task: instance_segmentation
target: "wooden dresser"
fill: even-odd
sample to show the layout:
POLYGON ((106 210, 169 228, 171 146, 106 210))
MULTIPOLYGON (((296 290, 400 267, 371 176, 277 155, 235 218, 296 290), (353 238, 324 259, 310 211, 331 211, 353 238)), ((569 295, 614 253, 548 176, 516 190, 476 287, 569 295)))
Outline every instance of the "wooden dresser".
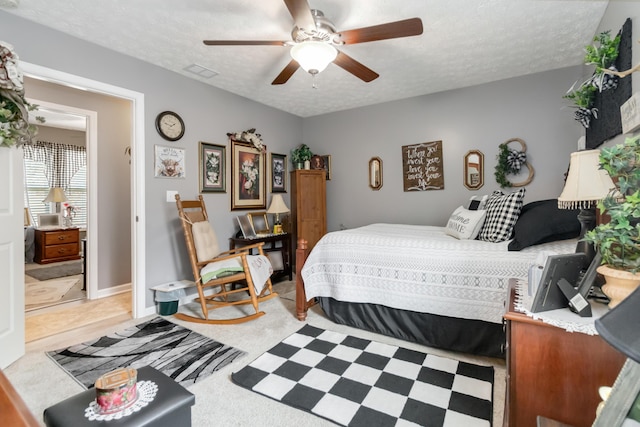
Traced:
POLYGON ((507 337, 507 379, 504 425, 512 427, 537 427, 536 418, 540 416, 550 418, 577 427, 586 427, 591 426, 596 416, 596 408, 601 400, 598 393, 599 386, 612 386, 626 359, 624 355, 616 350, 599 337, 576 332, 572 333, 527 316, 514 310, 515 287, 511 285, 508 311, 505 316, 507 337))
POLYGON ((326 170, 295 170, 290 173, 291 181, 291 215, 292 253, 295 253, 298 238, 304 238, 307 242, 309 252, 326 232, 327 227, 326 222, 326 170))
POLYGON ((80 259, 80 245, 79 228, 68 228, 70 229, 35 230, 35 255, 34 260, 36 263, 43 264, 80 259))

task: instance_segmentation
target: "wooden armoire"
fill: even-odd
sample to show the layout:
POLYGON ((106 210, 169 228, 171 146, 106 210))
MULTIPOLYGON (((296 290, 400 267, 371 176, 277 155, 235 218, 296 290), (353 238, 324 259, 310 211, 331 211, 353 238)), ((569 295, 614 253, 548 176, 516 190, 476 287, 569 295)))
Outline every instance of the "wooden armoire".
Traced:
POLYGON ((297 246, 298 239, 302 238, 306 240, 310 251, 325 233, 326 234, 327 225, 326 216, 326 170, 293 170, 290 175, 291 185, 291 193, 290 197, 291 209, 291 227, 293 254, 297 246))

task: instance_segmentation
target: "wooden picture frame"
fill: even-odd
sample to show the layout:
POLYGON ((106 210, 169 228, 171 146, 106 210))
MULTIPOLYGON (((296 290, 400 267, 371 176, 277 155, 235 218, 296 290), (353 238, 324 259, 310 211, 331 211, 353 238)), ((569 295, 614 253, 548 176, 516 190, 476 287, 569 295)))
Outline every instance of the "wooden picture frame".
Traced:
POLYGON ((186 178, 185 159, 185 149, 167 146, 155 145, 154 150, 154 177, 169 178, 186 178))
POLYGON ((286 193, 287 161, 287 156, 282 154, 270 153, 270 170, 271 192, 274 193, 286 193))
POLYGON ((330 180, 332 179, 331 162, 331 155, 323 155, 319 156, 322 157, 324 162, 324 168, 326 172, 326 180, 330 180))
POLYGON ((248 217, 250 221, 255 234, 260 234, 271 233, 270 228, 266 211, 261 211, 259 212, 253 212, 247 213, 247 217, 248 217))
POLYGON ((231 172, 231 210, 250 209, 266 209, 266 166, 265 153, 258 150, 251 144, 231 140, 232 157, 231 172))
POLYGON ((200 142, 199 160, 200 174, 200 192, 226 192, 226 147, 222 145, 212 144, 204 142, 200 142))

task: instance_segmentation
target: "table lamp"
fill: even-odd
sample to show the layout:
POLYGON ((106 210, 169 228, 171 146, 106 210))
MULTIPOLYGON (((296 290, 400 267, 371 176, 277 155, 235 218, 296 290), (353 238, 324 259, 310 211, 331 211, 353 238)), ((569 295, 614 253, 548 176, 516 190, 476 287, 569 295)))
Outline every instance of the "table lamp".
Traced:
POLYGON ((55 213, 61 213, 61 203, 68 201, 68 199, 65 193, 63 188, 59 187, 52 187, 49 191, 48 196, 42 201, 45 203, 55 203, 55 213))
POLYGON ((282 233, 282 227, 279 216, 281 213, 285 213, 289 212, 289 210, 280 194, 273 194, 272 197, 271 203, 266 213, 275 214, 274 233, 282 233))
MULTIPOLYGON (((584 237, 585 233, 595 227, 596 217, 595 208, 599 201, 605 198, 615 186, 607 172, 599 167, 599 160, 600 150, 585 150, 571 153, 569 170, 562 193, 558 199, 558 208, 563 209, 581 209, 577 217, 581 225, 580 240, 584 237)), ((593 245, 587 242, 579 241, 576 248, 576 252, 586 253, 589 262, 594 258, 595 252, 593 245)))

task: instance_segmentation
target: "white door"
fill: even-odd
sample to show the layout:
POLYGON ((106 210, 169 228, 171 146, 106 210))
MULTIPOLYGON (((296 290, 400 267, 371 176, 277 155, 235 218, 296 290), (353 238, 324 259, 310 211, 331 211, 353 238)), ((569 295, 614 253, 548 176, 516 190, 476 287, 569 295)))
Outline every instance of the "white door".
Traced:
POLYGON ((23 184, 23 154, 22 149, 0 147, 0 214, 0 350, 0 368, 3 369, 22 356, 25 352, 24 289, 24 227, 24 201, 22 192, 23 184))

